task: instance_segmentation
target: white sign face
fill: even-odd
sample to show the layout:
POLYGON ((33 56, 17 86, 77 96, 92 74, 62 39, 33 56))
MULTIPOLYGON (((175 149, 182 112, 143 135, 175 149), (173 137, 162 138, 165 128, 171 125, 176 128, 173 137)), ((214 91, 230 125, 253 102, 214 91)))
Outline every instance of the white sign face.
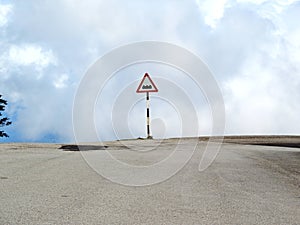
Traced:
POLYGON ((146 73, 143 78, 136 91, 137 93, 154 92, 158 92, 158 90, 156 86, 150 77, 148 73, 146 73))

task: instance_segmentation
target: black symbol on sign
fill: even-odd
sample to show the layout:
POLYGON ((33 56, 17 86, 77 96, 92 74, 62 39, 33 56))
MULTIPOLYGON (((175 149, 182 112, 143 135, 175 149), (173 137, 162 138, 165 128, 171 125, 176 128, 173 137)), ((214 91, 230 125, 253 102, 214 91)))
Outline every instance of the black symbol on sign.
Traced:
POLYGON ((152 85, 144 85, 143 84, 142 89, 152 89, 152 85))

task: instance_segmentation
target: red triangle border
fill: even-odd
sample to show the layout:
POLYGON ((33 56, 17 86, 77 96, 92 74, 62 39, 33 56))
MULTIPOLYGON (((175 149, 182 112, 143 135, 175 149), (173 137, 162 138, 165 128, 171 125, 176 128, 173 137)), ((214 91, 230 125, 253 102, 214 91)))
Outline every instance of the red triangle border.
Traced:
POLYGON ((148 73, 145 73, 145 74, 136 91, 137 93, 141 93, 154 92, 158 92, 158 89, 152 80, 148 73), (147 76, 150 82, 154 88, 154 90, 141 90, 141 87, 143 83, 146 78, 147 76))

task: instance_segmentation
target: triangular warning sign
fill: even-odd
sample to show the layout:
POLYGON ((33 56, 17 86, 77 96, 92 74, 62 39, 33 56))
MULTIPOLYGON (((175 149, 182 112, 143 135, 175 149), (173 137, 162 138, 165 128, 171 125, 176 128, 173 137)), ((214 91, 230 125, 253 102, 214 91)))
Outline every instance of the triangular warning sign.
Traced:
POLYGON ((158 90, 156 86, 150 77, 148 73, 145 73, 144 77, 143 78, 136 91, 138 93, 154 92, 158 92, 158 90))

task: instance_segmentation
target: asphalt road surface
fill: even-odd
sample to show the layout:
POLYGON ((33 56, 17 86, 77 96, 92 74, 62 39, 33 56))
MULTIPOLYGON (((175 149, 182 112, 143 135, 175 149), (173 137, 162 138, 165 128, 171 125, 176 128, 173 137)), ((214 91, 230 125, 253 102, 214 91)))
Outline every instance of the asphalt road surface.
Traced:
MULTIPOLYGON (((81 153, 71 146, 60 149, 61 145, 27 144, 0 144, 0 224, 125 224, 300 224, 300 149, 273 146, 243 145, 230 143, 224 144, 217 158, 209 168, 202 172, 198 171, 199 162, 205 146, 205 142, 201 142, 189 163, 175 175, 169 179, 161 183, 144 187, 130 187, 114 183, 102 177, 91 168, 82 157, 81 153)), ((175 140, 165 140, 158 151, 152 151, 150 158, 142 157, 134 163, 130 155, 124 154, 125 150, 116 142, 107 143, 107 149, 121 160, 137 164, 150 163, 155 157, 160 158, 172 150, 175 140)), ((131 140, 126 143, 142 150, 160 141, 154 140, 131 140)), ((92 154, 96 151, 103 151, 94 147, 86 154, 92 154)), ((180 147, 184 151, 185 145, 180 147)))

